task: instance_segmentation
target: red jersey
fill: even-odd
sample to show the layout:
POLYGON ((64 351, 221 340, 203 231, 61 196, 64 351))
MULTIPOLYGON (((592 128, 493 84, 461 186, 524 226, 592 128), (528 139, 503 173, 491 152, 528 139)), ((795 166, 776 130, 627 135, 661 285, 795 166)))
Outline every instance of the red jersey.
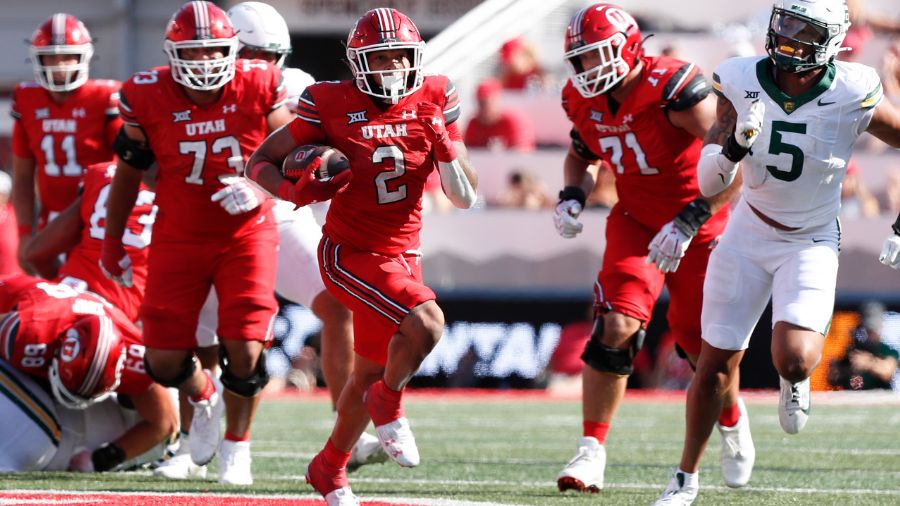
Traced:
POLYGON ((267 115, 286 101, 278 68, 258 60, 237 60, 234 78, 223 87, 220 97, 214 103, 199 105, 189 100, 181 85, 175 82, 168 67, 159 67, 135 74, 123 85, 120 103, 120 112, 126 124, 141 128, 146 135, 159 167, 156 204, 160 209, 154 229, 155 239, 172 238, 183 241, 194 241, 203 237, 225 237, 237 235, 244 225, 254 223, 272 207, 271 199, 253 211, 234 216, 230 215, 217 203, 210 200, 211 196, 224 186, 219 177, 243 174, 244 163, 267 135, 267 115))
POLYGON ((17 274, 23 273, 17 261, 17 255, 19 240, 17 228, 17 223, 13 207, 10 201, 5 205, 0 205, 0 276, 5 276, 17 274))
POLYGON ((53 101, 49 92, 35 82, 20 83, 14 91, 11 113, 15 120, 12 145, 15 156, 35 161, 37 188, 42 208, 42 216, 46 218, 48 212, 59 213, 75 200, 84 170, 89 165, 113 159, 112 143, 121 125, 117 110, 120 82, 111 80, 89 80, 74 91, 62 105, 53 101))
MULTIPOLYGON (((685 130, 672 125, 667 116, 667 107, 682 94, 696 91, 685 86, 701 72, 695 65, 667 57, 640 57, 643 65, 639 81, 614 113, 610 108, 609 93, 586 99, 568 81, 562 93, 562 104, 577 133, 589 150, 610 164, 615 174, 619 200, 617 204, 633 218, 649 229, 658 230, 676 216, 685 205, 699 196, 696 168, 703 142, 685 130)), ((706 223, 700 234, 714 230, 717 236, 728 217, 728 206, 724 207, 706 223)))
POLYGON ((454 142, 462 139, 455 122, 459 116, 459 100, 455 89, 445 76, 426 76, 421 88, 394 104, 379 102, 359 90, 353 81, 321 82, 307 87, 298 104, 298 117, 288 126, 297 144, 322 143, 336 148, 345 154, 350 161, 353 178, 331 201, 323 231, 335 241, 360 250, 371 251, 393 256, 418 247, 421 224, 422 195, 427 178, 437 166, 432 154, 432 143, 415 117, 418 103, 430 102, 442 107, 448 132, 454 142))
POLYGON ((129 288, 122 287, 104 275, 99 266, 107 212, 107 202, 116 165, 110 162, 89 166, 85 172, 80 209, 80 214, 83 226, 81 241, 68 254, 65 262, 59 270, 59 279, 70 277, 84 282, 87 289, 100 295, 122 311, 132 320, 136 320, 146 285, 148 248, 157 210, 154 201, 155 194, 142 185, 132 212, 128 219, 122 241, 132 263, 133 275, 133 285, 129 288))
POLYGON ((143 366, 144 347, 142 343, 140 330, 121 312, 102 298, 92 293, 82 293, 66 285, 56 284, 27 276, 0 279, 0 314, 13 311, 0 322, 0 357, 22 372, 45 379, 62 333, 73 326, 84 315, 95 315, 110 319, 126 344, 126 361, 120 384, 116 391, 127 394, 138 394, 146 390, 152 383, 143 366))

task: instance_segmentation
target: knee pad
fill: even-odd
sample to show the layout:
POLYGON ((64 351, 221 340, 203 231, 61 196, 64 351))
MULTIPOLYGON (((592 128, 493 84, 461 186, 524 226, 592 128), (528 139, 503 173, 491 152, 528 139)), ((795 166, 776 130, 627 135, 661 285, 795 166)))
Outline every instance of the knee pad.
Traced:
POLYGON ((145 354, 144 359, 144 365, 147 375, 157 383, 165 387, 173 388, 177 388, 188 379, 193 376, 195 370, 197 365, 197 359, 191 354, 186 356, 180 367, 180 372, 173 378, 163 378, 156 375, 152 370, 145 354))
POLYGON ((642 327, 631 336, 631 345, 626 349, 612 348, 602 344, 603 328, 604 328, 602 316, 597 318, 590 338, 581 357, 582 361, 599 372, 606 372, 624 376, 632 375, 634 358, 642 347, 647 333, 642 327))
POLYGON ((222 369, 222 373, 220 379, 224 387, 230 391, 240 396, 249 398, 256 395, 266 386, 269 381, 269 376, 266 368, 265 351, 261 353, 258 360, 256 369, 250 377, 246 378, 241 378, 234 374, 230 368, 227 353, 224 345, 219 345, 220 364, 222 369))

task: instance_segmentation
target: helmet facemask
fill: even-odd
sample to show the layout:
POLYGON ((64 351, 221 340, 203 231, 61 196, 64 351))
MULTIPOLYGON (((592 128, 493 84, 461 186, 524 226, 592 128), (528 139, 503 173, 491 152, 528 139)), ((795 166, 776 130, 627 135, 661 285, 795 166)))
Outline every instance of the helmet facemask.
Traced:
POLYGON ((366 94, 388 101, 393 104, 398 103, 400 99, 413 93, 421 87, 424 81, 424 73, 422 69, 424 42, 387 42, 372 45, 361 48, 347 48, 347 58, 356 80, 357 87, 366 94), (410 65, 407 69, 397 69, 373 70, 369 67, 368 56, 376 52, 400 49, 406 50, 410 65), (378 85, 375 76, 381 76, 381 85, 378 85))
POLYGON ((235 64, 238 42, 236 37, 220 39, 194 40, 176 42, 169 40, 165 41, 164 48, 169 60, 173 79, 180 84, 194 90, 201 91, 213 91, 219 89, 232 80, 235 74, 235 64), (222 48, 223 57, 217 58, 192 60, 182 58, 180 50, 196 48, 222 48))
POLYGON ((786 72, 797 73, 814 69, 829 64, 842 49, 841 45, 846 34, 846 25, 830 24, 776 7, 771 14, 767 37, 766 50, 778 69, 786 72))
POLYGON ((67 92, 72 91, 83 85, 88 80, 89 72, 89 64, 93 54, 93 44, 80 44, 76 45, 30 46, 30 55, 36 80, 47 90, 55 92, 67 92), (52 65, 44 64, 42 57, 50 55, 74 55, 78 57, 78 62, 74 64, 52 65), (61 83, 57 81, 56 73, 64 76, 61 83))
POLYGON ((622 58, 622 50, 626 41, 626 35, 620 32, 604 40, 567 51, 564 56, 571 73, 571 82, 583 97, 590 98, 604 94, 611 90, 628 75, 630 68, 629 64, 622 58), (599 64, 592 68, 584 70, 581 60, 581 56, 595 51, 599 56, 599 64))

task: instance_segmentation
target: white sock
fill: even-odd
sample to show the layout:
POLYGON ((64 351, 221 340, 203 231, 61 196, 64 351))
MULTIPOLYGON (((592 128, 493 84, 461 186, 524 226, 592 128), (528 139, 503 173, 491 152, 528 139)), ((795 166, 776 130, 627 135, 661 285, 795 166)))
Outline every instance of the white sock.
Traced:
POLYGON ((689 473, 679 468, 677 472, 683 475, 684 479, 684 487, 697 488, 699 484, 699 471, 695 473, 689 473))

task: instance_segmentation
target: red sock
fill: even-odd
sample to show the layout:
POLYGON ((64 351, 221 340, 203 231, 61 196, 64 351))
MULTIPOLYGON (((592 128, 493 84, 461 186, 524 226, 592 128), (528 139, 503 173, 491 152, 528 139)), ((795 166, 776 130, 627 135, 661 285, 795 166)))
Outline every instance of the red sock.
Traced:
POLYGON ((729 407, 724 407, 720 414, 718 421, 721 426, 726 427, 734 427, 739 421, 741 414, 739 403, 736 403, 729 407))
POLYGON ((241 436, 236 435, 228 431, 227 430, 225 434, 224 439, 230 441, 239 442, 250 441, 250 431, 248 430, 241 436))
POLYGON ((369 387, 366 393, 366 405, 369 413, 373 421, 376 426, 384 425, 392 422, 404 416, 404 412, 401 401, 402 397, 402 391, 396 391, 386 386, 383 380, 380 380, 369 387))
POLYGON ((585 420, 583 422, 583 436, 596 438, 600 444, 604 444, 610 427, 609 423, 596 422, 585 420))
POLYGON ((196 403, 202 401, 210 399, 215 391, 215 387, 213 381, 205 371, 202 374, 205 379, 205 385, 202 390, 198 395, 194 396, 190 396, 190 400, 196 403))
POLYGON ((350 458, 351 451, 342 451, 332 442, 331 438, 329 438, 322 452, 323 459, 327 465, 338 469, 345 468, 350 458))

